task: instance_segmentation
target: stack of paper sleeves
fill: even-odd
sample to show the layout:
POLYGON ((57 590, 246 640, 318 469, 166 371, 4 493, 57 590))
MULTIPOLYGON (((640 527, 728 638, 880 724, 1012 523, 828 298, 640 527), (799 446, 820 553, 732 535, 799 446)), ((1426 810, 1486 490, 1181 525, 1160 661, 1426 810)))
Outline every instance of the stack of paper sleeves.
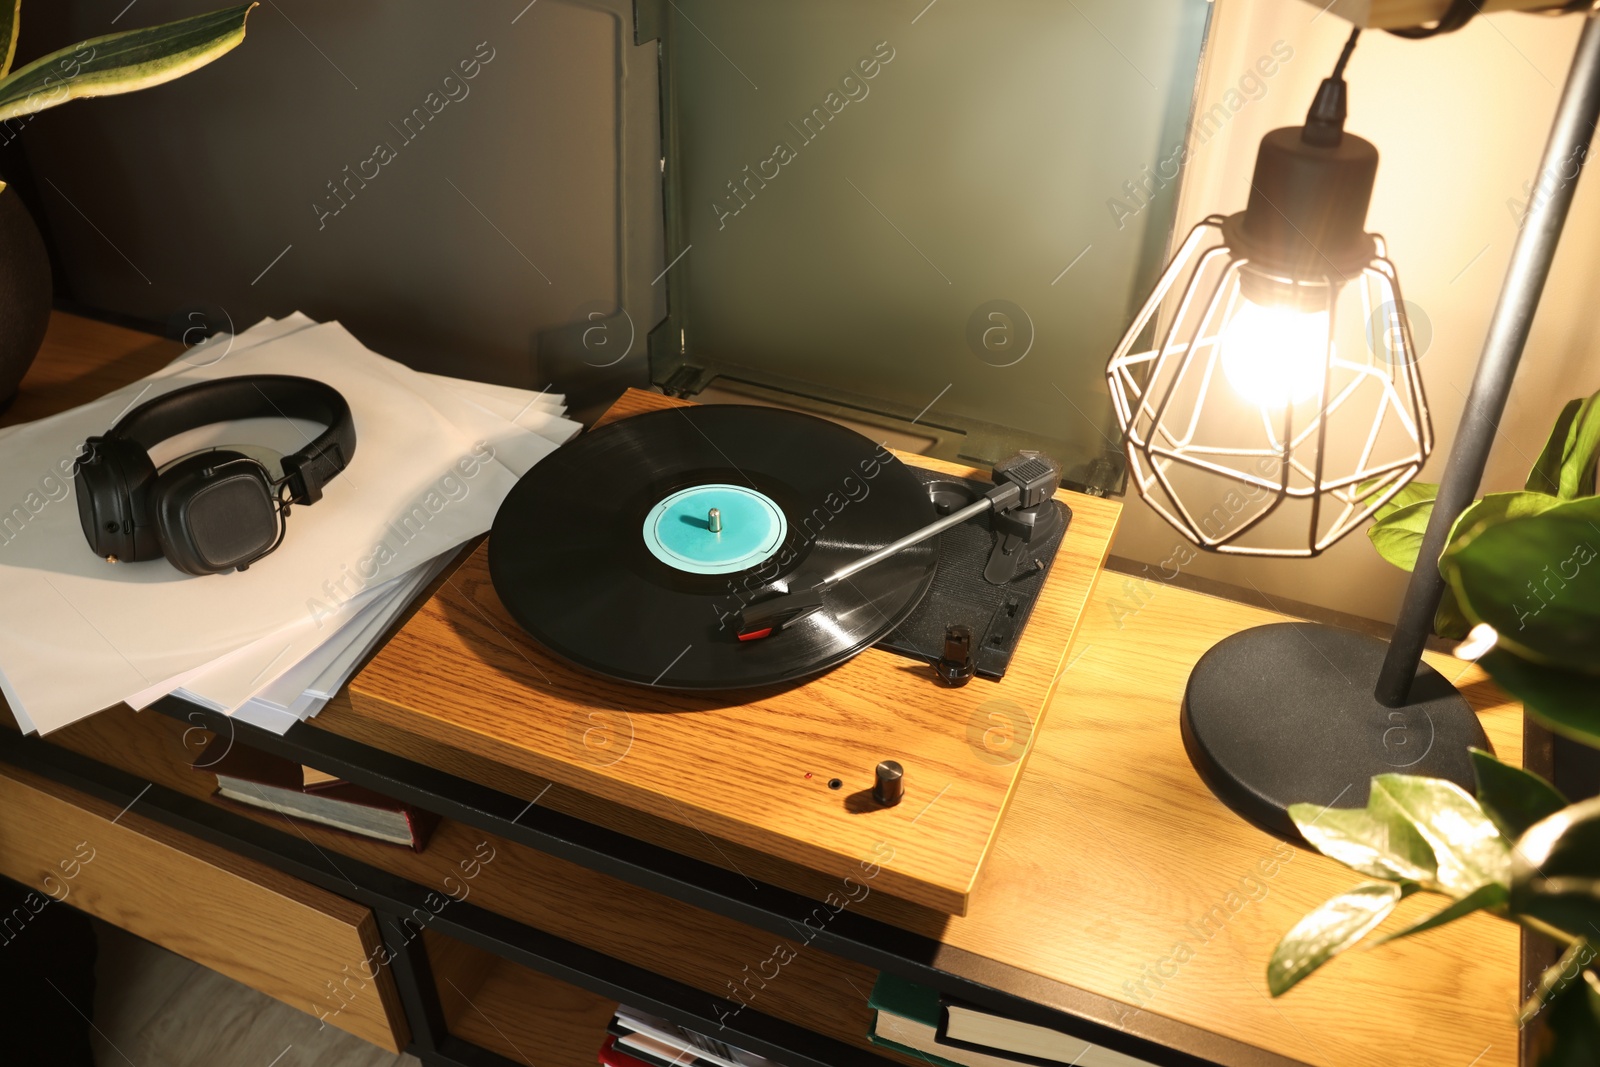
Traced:
MULTIPOLYGON (((316 712, 337 692, 394 619, 464 543, 487 531, 505 494, 530 467, 581 429, 564 415, 563 397, 421 373, 367 350, 338 323, 317 324, 301 314, 264 322, 235 336, 217 335, 153 375, 78 409, 0 432, 0 503, 0 688, 23 730, 46 733, 123 701, 139 710, 170 693, 279 733, 316 712), (103 433, 136 404, 195 382, 249 374, 299 375, 337 388, 350 405, 358 434, 354 459, 314 506, 292 507, 283 544, 244 572, 194 577, 161 560, 111 564, 92 553, 80 529, 71 471, 86 437, 103 433)), ((280 456, 304 447, 323 427, 284 417, 224 423, 191 431, 158 446, 151 456, 157 467, 205 447, 261 446, 280 456)))

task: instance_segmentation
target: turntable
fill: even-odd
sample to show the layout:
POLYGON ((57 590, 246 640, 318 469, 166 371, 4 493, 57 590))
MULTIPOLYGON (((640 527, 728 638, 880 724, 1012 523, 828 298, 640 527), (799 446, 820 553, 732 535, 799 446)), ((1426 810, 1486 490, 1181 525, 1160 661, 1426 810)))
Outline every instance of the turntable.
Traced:
MULTIPOLYGON (((1056 473, 1042 457, 1021 456, 995 473, 883 449, 858 434, 814 417, 767 408, 702 406, 630 389, 593 429, 534 468, 504 504, 490 537, 383 648, 351 686, 352 723, 426 738, 834 878, 872 876, 872 888, 947 914, 964 914, 979 869, 1069 654, 1072 631, 1108 548, 1120 505, 1053 487, 1056 473)), ((324 715, 323 724, 338 731, 347 718, 324 715)))
POLYGON ((944 476, 926 480, 868 437, 814 416, 768 407, 720 405, 666 409, 596 428, 529 471, 499 509, 489 543, 489 566, 496 593, 518 623, 546 649, 606 678, 665 689, 728 690, 771 686, 805 680, 879 643, 935 665, 930 677, 948 685, 966 684, 978 672, 1001 677, 1070 518, 1070 509, 1053 499, 1060 471, 1040 453, 1021 453, 997 468, 992 486, 944 476))

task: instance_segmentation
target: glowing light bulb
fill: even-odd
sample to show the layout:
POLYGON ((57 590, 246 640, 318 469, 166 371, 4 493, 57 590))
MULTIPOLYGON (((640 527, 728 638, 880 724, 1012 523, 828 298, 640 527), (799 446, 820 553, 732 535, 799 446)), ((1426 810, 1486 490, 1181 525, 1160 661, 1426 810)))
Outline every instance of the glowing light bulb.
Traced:
POLYGON ((1224 375, 1232 387, 1249 402, 1261 408, 1282 408, 1289 404, 1297 404, 1316 396, 1322 385, 1329 347, 1327 310, 1304 311, 1278 306, 1264 306, 1243 298, 1218 338, 1224 375))

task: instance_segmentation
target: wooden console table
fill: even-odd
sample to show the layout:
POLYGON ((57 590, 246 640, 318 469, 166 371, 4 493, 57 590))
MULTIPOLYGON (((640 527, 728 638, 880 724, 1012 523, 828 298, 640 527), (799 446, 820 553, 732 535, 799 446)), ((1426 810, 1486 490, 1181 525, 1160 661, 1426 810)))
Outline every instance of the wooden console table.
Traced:
MULTIPOLYGON (((1517 1065, 1518 936, 1510 926, 1477 914, 1426 936, 1346 955, 1279 1001, 1267 997, 1264 967, 1274 943, 1303 913, 1360 878, 1329 860, 1285 846, 1231 814, 1201 783, 1184 754, 1176 717, 1188 670, 1222 636, 1283 616, 1165 584, 1101 572, 997 834, 959 916, 877 890, 837 911, 824 906, 839 879, 787 856, 539 777, 522 761, 366 710, 348 694, 282 739, 172 701, 139 715, 121 707, 39 740, 0 730, 0 775, 99 819, 132 802, 118 826, 181 838, 185 851, 243 877, 289 879, 364 948, 373 936, 362 916, 338 911, 330 897, 370 910, 386 950, 381 975, 347 1002, 383 1005, 360 1016, 365 1036, 387 1018, 387 1044, 414 1049, 427 1065, 590 1064, 612 1006, 622 1000, 798 1067, 867 1067, 918 1062, 869 1046, 867 994, 886 970, 1159 1064, 1501 1067, 1517 1065), (446 818, 426 851, 415 853, 216 804, 207 778, 188 768, 200 739, 213 729, 431 808, 446 818)), ((177 346, 124 330, 58 314, 44 353, 5 423, 40 416, 122 385, 174 356, 177 346)), ((1500 756, 1520 760, 1522 715, 1473 667, 1429 657, 1468 694, 1500 756)), ((49 873, 19 841, 23 812, 0 808, 0 872, 25 883, 49 873)), ((326 1004, 320 983, 273 975, 258 985, 310 1012, 326 1004)), ((230 931, 219 927, 181 950, 218 966, 230 931)), ((120 899, 107 917, 133 928, 157 929, 135 899, 120 899)), ((1392 923, 1418 919, 1430 905, 1410 900, 1392 923)), ((91 912, 105 899, 87 891, 79 900, 91 912)))

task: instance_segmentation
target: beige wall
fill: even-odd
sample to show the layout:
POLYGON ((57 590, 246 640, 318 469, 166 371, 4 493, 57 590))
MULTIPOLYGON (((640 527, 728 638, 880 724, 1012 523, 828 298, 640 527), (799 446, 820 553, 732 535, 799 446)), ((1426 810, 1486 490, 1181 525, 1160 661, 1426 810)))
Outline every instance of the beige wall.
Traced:
MULTIPOLYGON (((1382 158, 1367 228, 1386 236, 1408 302, 1421 307, 1432 325, 1432 341, 1421 362, 1439 443, 1422 477, 1436 482, 1442 473, 1517 231, 1507 199, 1524 199, 1523 187, 1534 175, 1581 25, 1579 16, 1557 18, 1513 13, 1482 17, 1454 35, 1413 42, 1375 31, 1363 34, 1347 73, 1352 101, 1347 128, 1376 143, 1382 158)), ((1227 93, 1281 39, 1294 54, 1260 85, 1222 131, 1194 150, 1180 199, 1178 236, 1205 214, 1242 209, 1259 137, 1273 127, 1300 124, 1316 87, 1331 69, 1350 25, 1300 0, 1216 0, 1211 42, 1197 101, 1202 110, 1227 99, 1227 93)), ((1600 339, 1594 335, 1600 301, 1600 193, 1591 177, 1580 188, 1485 477, 1485 492, 1519 488, 1562 403, 1600 388, 1600 339)), ((1199 555, 1185 571, 1363 616, 1391 621, 1404 590, 1405 574, 1380 560, 1360 531, 1315 560, 1281 561, 1199 555)), ((1114 553, 1151 564, 1171 558, 1183 538, 1135 496, 1130 496, 1114 553)))

